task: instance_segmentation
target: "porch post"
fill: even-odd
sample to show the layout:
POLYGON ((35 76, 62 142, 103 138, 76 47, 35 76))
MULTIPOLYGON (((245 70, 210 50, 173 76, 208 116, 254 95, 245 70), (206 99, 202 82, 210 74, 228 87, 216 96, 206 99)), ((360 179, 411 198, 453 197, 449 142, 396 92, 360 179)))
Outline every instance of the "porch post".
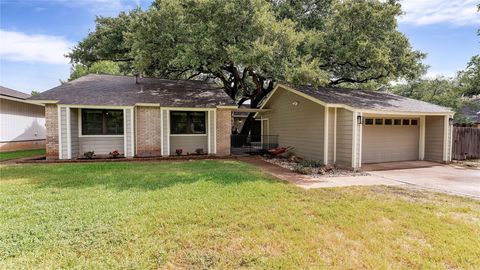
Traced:
POLYGON ((419 160, 424 160, 425 154, 425 139, 426 121, 426 116, 420 116, 419 123, 420 132, 419 135, 419 160))
POLYGON ((329 146, 328 148, 329 142, 328 144, 329 130, 328 120, 329 118, 329 108, 326 106, 324 106, 324 130, 323 134, 324 138, 324 144, 323 149, 324 153, 323 158, 323 164, 326 165, 328 164, 328 158, 329 146))
POLYGON ((448 152, 449 146, 448 142, 449 126, 449 115, 445 115, 444 118, 444 125, 443 132, 444 130, 443 139, 443 156, 442 160, 445 162, 449 161, 448 160, 448 152))

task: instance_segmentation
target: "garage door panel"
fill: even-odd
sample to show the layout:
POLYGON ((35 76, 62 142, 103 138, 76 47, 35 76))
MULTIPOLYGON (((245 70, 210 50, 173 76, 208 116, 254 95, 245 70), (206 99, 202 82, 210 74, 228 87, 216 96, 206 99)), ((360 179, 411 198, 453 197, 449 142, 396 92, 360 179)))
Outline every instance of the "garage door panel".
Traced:
POLYGON ((417 160, 419 151, 419 130, 418 126, 373 126, 363 125, 362 144, 362 163, 373 163, 394 161, 417 160))

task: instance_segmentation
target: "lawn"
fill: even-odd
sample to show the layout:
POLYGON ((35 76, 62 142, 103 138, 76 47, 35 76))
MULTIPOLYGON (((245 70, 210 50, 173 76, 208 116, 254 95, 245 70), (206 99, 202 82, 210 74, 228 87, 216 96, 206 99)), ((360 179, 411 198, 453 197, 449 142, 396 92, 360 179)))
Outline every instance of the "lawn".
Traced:
POLYGON ((0 269, 53 269, 66 268, 109 269, 192 269, 213 268, 218 269, 247 268, 304 269, 308 268, 343 269, 374 268, 407 269, 416 268, 475 269, 480 265, 480 202, 465 198, 389 187, 362 187, 304 190, 271 178, 250 165, 235 161, 189 161, 191 162, 57 164, 39 165, 3 165, 1 169, 0 198, 0 269))
POLYGON ((45 149, 35 149, 33 150, 23 150, 7 152, 1 152, 0 155, 0 161, 8 160, 13 159, 29 157, 36 156, 44 155, 45 153, 45 149))

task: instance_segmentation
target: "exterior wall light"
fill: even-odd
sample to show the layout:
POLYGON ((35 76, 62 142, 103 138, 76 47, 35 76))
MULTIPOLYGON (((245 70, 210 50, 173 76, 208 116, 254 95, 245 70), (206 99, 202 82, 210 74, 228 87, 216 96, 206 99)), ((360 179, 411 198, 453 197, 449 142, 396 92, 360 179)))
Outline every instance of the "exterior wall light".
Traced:
POLYGON ((451 117, 447 120, 449 120, 449 125, 453 125, 453 120, 455 120, 451 117))
POLYGON ((299 101, 293 101, 292 103, 292 107, 293 106, 295 107, 299 105, 299 101))
POLYGON ((357 117, 357 124, 360 124, 358 125, 362 124, 362 117, 363 116, 359 115, 357 117))

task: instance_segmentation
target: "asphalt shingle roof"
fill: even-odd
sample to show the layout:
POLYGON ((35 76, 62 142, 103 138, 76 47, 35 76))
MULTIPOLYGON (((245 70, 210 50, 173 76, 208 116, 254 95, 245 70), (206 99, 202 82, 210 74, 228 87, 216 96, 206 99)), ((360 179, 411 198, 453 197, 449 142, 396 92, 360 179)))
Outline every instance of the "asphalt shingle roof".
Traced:
POLYGON ((130 76, 120 76, 91 74, 66 83, 31 97, 32 100, 58 100, 60 104, 93 105, 131 106, 137 103, 158 103, 162 106, 169 107, 184 107, 207 108, 213 108, 217 106, 235 106, 235 102, 225 93, 223 89, 211 83, 201 81, 173 80, 150 78, 138 78, 138 83, 135 82, 135 78, 130 76))
POLYGON ((0 86, 0 95, 5 96, 11 97, 19 99, 26 99, 30 97, 30 95, 22 92, 11 89, 6 87, 0 86))
POLYGON ((452 112, 449 108, 444 107, 421 101, 385 92, 366 90, 347 89, 337 88, 330 88, 322 87, 316 88, 312 86, 288 86, 294 89, 327 103, 342 104, 361 109, 398 112, 410 112, 435 113, 452 112))

